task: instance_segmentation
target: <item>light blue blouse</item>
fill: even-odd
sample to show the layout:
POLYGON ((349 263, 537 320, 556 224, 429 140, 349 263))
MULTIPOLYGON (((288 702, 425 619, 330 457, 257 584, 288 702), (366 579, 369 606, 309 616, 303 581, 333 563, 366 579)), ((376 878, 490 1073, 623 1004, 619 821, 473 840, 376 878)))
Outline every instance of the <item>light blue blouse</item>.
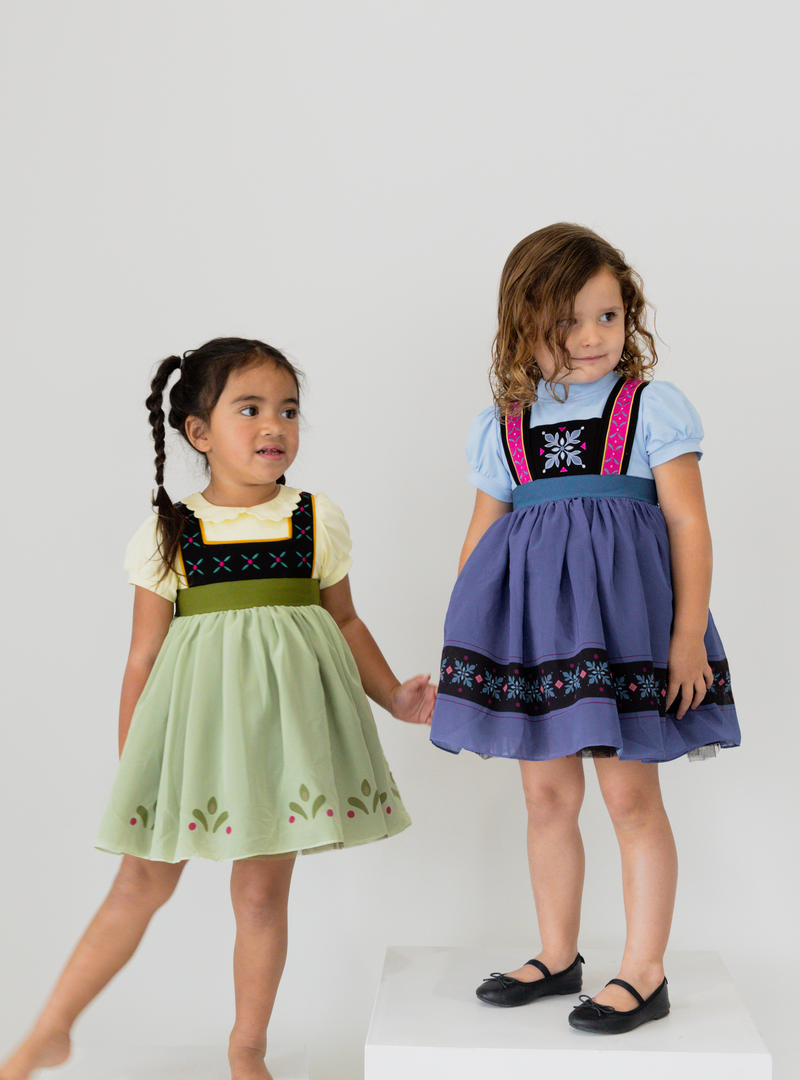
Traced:
MULTIPOLYGON (((698 458, 702 457, 701 442, 704 433, 698 413, 679 389, 669 382, 650 382, 641 397, 638 421, 627 475, 652 479, 652 468, 686 453, 695 452, 698 458)), ((510 473, 502 447, 500 428, 493 405, 478 414, 470 425, 466 453, 471 469, 469 479, 478 488, 498 500, 510 503, 516 483, 510 473)), ((531 411, 531 427, 601 416, 609 393, 618 376, 612 372, 593 383, 571 385, 567 402, 556 401, 544 385, 540 383, 539 396, 531 411)))

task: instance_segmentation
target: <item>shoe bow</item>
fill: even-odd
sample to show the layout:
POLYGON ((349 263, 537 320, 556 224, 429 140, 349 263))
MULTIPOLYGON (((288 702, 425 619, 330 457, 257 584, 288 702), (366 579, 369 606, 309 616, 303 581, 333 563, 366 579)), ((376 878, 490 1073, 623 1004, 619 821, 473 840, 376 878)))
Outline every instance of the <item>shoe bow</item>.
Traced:
POLYGON ((617 1011, 614 1007, 595 1002, 590 996, 581 994, 578 999, 583 1003, 581 1007, 590 1008, 595 1012, 598 1017, 615 1013, 617 1011))
POLYGON ((501 985, 503 989, 506 989, 517 982, 518 980, 499 972, 495 972, 490 974, 490 975, 486 981, 493 980, 497 980, 501 985))

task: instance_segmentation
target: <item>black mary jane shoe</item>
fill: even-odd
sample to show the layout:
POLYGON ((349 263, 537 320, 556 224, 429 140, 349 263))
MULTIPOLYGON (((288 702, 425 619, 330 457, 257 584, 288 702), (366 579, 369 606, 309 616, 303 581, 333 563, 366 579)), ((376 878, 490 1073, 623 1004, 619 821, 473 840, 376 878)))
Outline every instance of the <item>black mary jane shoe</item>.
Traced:
POLYGON ((570 1014, 568 1020, 571 1027, 584 1031, 599 1034, 618 1034, 625 1033, 647 1022, 665 1017, 670 1012, 670 1005, 666 977, 654 992, 645 1000, 633 986, 621 979, 615 978, 605 985, 619 985, 630 993, 639 1004, 631 1010, 621 1011, 609 1006, 597 1003, 584 994, 580 996, 581 1004, 575 1007, 570 1014))
POLYGON ((577 993, 582 988, 582 970, 583 958, 579 953, 572 964, 561 972, 554 974, 539 960, 533 959, 526 962, 540 970, 544 978, 530 982, 524 982, 498 972, 493 973, 476 990, 477 997, 488 1004, 504 1007, 512 1007, 525 1005, 543 997, 554 995, 564 995, 577 993))

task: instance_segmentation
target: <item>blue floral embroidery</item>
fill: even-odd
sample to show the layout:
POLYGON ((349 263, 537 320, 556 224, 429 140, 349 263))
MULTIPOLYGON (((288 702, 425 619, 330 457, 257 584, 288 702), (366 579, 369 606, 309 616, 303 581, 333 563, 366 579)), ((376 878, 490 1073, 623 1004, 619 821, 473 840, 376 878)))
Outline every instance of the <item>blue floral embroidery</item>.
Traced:
POLYGON ((522 699, 526 689, 526 681, 524 677, 516 674, 508 677, 507 688, 507 697, 511 700, 518 698, 522 699))
POLYGON ((464 686, 471 687, 476 665, 474 664, 471 665, 464 661, 455 660, 455 670, 452 675, 452 680, 455 684, 461 682, 464 686))
POLYGON ((638 678, 638 685, 639 693, 645 697, 656 697, 659 693, 659 687, 653 674, 644 674, 638 678))
POLYGON ((503 679, 497 675, 486 672, 484 676, 484 681, 480 691, 499 701, 500 696, 500 692, 503 686, 503 679))
POLYGON ((623 675, 621 676, 617 676, 614 681, 614 688, 615 694, 618 700, 630 700, 629 686, 629 682, 627 677, 623 675))
POLYGON ((556 692, 552 682, 553 677, 551 673, 543 673, 540 677, 538 689, 542 700, 548 700, 554 697, 556 692))
POLYGON ((586 661, 585 667, 589 675, 589 683, 593 685, 611 685, 611 680, 607 662, 603 661, 586 661))
POLYGON ((564 684, 565 693, 576 693, 580 691, 582 682, 580 672, 576 670, 561 673, 564 684))
MULTIPOLYGON (((665 716, 668 703, 665 698, 667 671, 639 661, 628 663, 611 663, 596 646, 570 658, 525 667, 518 662, 508 665, 497 664, 493 659, 474 651, 467 652, 461 647, 444 649, 439 693, 474 702, 488 713, 519 712, 533 720, 560 709, 569 709, 580 699, 614 698, 619 714, 636 713, 652 709, 665 716)), ((705 705, 731 705, 730 678, 727 660, 711 661, 714 682, 705 699, 705 705)))

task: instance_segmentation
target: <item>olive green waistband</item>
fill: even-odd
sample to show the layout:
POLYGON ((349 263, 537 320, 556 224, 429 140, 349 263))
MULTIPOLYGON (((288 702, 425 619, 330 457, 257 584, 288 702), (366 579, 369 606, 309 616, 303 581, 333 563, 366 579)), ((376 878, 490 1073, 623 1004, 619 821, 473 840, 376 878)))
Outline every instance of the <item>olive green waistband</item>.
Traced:
POLYGON ((179 617, 228 610, 240 610, 248 608, 279 605, 286 606, 308 606, 320 604, 319 579, 285 578, 227 582, 221 582, 179 590, 177 596, 176 613, 179 617))

